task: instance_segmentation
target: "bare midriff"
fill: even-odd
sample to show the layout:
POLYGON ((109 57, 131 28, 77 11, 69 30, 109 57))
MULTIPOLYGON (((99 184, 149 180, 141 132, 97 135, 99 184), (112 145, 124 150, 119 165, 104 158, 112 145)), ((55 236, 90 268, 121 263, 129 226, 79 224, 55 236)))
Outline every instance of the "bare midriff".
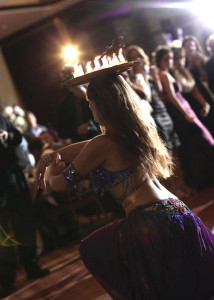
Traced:
POLYGON ((173 198, 177 198, 177 197, 164 188, 159 182, 158 180, 152 180, 148 178, 146 178, 139 186, 139 187, 126 198, 123 203, 123 207, 126 213, 127 217, 135 207, 148 204, 154 202, 172 197, 173 198))

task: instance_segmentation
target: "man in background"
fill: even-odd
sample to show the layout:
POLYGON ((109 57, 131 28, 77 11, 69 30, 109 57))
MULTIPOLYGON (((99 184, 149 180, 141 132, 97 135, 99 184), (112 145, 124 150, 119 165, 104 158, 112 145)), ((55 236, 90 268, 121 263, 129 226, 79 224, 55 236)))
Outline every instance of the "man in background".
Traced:
MULTIPOLYGON (((47 269, 41 269, 37 260, 35 224, 33 216, 31 195, 23 172, 16 155, 16 148, 22 141, 22 135, 18 129, 14 127, 12 123, 0 113, 0 198, 0 223, 4 230, 18 242, 17 252, 20 262, 23 266, 27 274, 28 279, 35 279, 47 275, 50 271, 47 269)), ((16 251, 16 247, 12 246, 7 247, 1 246, 0 249, 0 298, 4 298, 13 292, 14 288, 17 266, 15 251, 16 251)))
POLYGON ((26 120, 28 124, 28 128, 27 129, 24 133, 24 135, 28 141, 32 138, 39 137, 39 135, 43 132, 47 131, 48 130, 47 127, 38 123, 37 118, 33 112, 29 111, 27 111, 26 114, 26 120))

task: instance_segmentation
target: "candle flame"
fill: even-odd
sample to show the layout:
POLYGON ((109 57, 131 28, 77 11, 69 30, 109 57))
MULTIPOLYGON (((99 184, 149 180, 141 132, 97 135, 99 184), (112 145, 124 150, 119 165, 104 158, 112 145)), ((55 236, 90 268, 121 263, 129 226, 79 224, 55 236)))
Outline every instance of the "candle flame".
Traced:
POLYGON ((104 56, 99 55, 95 57, 93 61, 93 65, 95 67, 92 67, 92 62, 90 61, 88 61, 85 65, 85 69, 86 71, 84 72, 82 65, 79 64, 77 60, 73 65, 74 67, 74 77, 82 76, 83 75, 94 71, 99 70, 113 66, 123 63, 127 62, 126 61, 122 53, 122 49, 121 47, 117 53, 113 53, 112 56, 108 56, 104 55, 104 56))
POLYGON ((86 68, 86 72, 89 73, 93 71, 93 69, 91 65, 91 61, 89 61, 88 63, 87 61, 86 68))

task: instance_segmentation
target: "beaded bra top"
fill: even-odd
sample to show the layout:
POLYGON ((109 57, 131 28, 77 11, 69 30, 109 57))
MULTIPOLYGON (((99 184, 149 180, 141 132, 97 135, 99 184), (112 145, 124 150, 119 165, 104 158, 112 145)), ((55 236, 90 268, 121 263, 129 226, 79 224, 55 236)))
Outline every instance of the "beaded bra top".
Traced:
POLYGON ((102 167, 100 167, 92 172, 90 175, 90 180, 92 184, 93 188, 96 193, 100 192, 102 196, 107 190, 108 190, 120 183, 123 182, 123 193, 120 197, 115 197, 115 200, 120 204, 122 204, 123 200, 134 190, 135 190, 136 184, 134 183, 133 176, 133 169, 129 168, 117 172, 113 172, 109 171, 102 167))
MULTIPOLYGON (((115 197, 115 200, 120 204, 122 204, 123 200, 132 192, 136 189, 137 186, 133 170, 132 168, 128 168, 117 172, 111 172, 102 167, 96 169, 90 173, 90 180, 92 184, 93 188, 96 193, 100 192, 101 195, 104 195, 104 193, 123 181, 123 188, 122 195, 118 197, 115 197)), ((71 184, 75 185, 80 181, 83 179, 77 172, 72 164, 71 164, 63 171, 63 175, 69 185, 71 184)))

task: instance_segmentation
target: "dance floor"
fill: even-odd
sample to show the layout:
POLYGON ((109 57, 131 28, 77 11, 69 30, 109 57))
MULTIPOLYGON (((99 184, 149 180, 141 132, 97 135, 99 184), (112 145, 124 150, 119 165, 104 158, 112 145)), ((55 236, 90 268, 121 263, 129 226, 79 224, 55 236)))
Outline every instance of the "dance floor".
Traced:
MULTIPOLYGON (((40 257, 40 266, 50 268, 51 273, 47 277, 32 281, 27 280, 23 270, 19 269, 16 282, 16 290, 12 295, 3 299, 10 300, 90 300, 107 300, 111 299, 105 292, 88 272, 81 261, 78 250, 78 243, 52 251, 46 255, 40 257)), ((214 187, 200 192, 185 200, 185 203, 201 218, 208 228, 210 228, 214 233, 214 187)))

